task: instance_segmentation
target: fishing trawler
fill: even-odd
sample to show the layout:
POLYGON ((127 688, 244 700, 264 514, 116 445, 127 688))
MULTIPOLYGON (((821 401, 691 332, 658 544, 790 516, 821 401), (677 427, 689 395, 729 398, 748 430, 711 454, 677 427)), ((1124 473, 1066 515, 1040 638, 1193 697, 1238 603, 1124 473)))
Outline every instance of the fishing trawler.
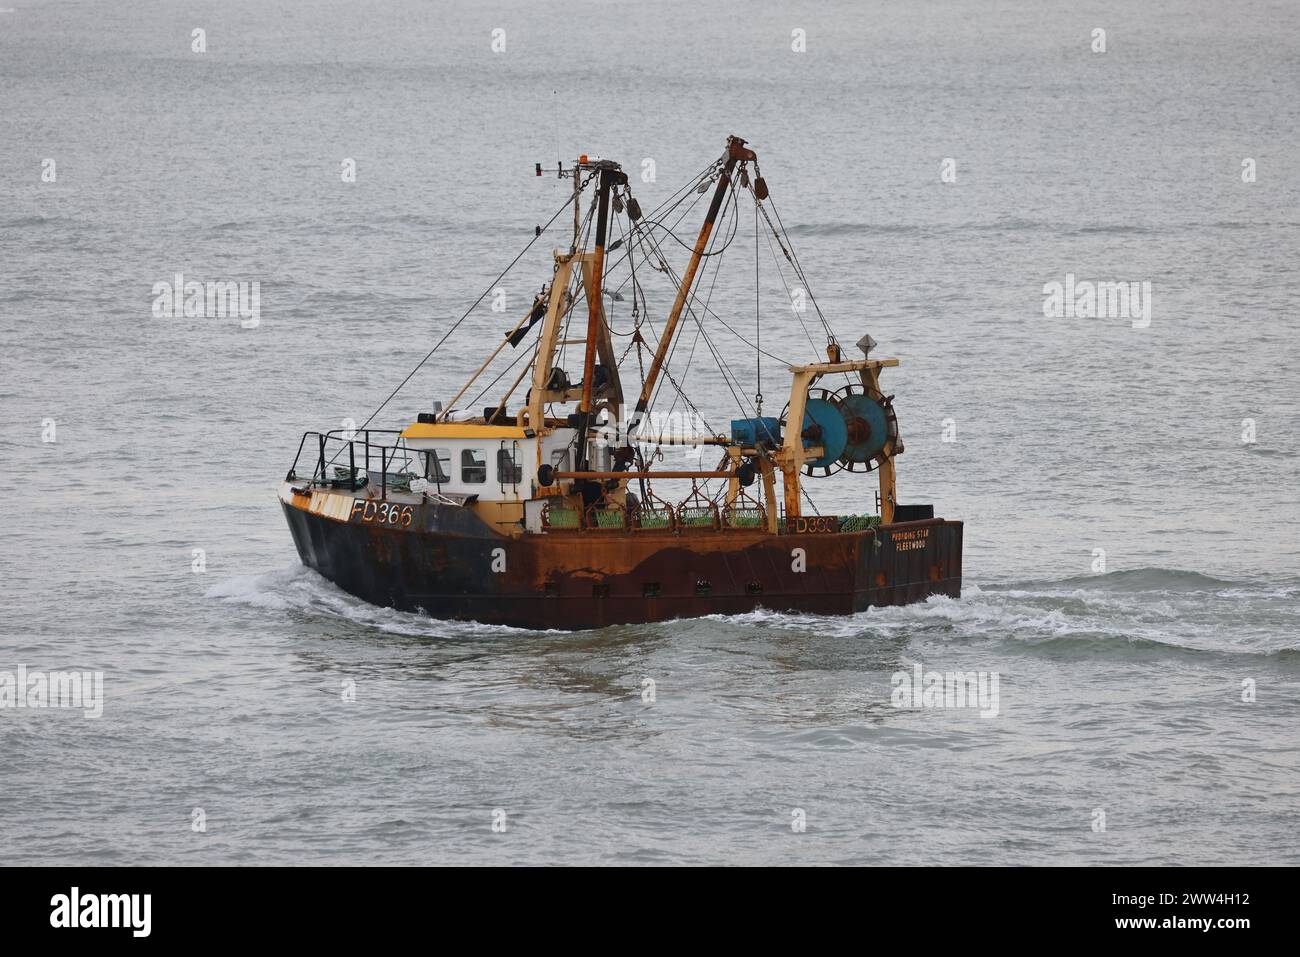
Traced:
POLYGON ((305 433, 278 495, 302 562, 364 601, 431 616, 527 628, 571 629, 768 609, 834 615, 960 593, 963 523, 934 517, 933 506, 898 503, 894 460, 904 449, 891 396, 882 391, 881 374, 899 360, 872 357, 870 335, 857 342, 862 358, 846 356, 812 295, 751 147, 733 135, 720 156, 651 213, 643 213, 619 164, 587 156, 548 171, 572 182, 571 195, 545 226, 537 226, 525 252, 572 208, 572 239, 553 253, 552 273, 525 313, 448 403, 433 403, 400 431, 370 428, 370 423, 500 283, 521 253, 360 428, 305 433), (752 341, 718 313, 702 290, 701 272, 717 265, 741 228, 741 199, 753 205, 755 271, 762 234, 791 299, 779 310, 785 322, 808 326, 815 317, 825 338, 824 359, 785 364, 791 382, 781 415, 764 414, 761 381, 750 400, 716 340, 724 328, 753 353, 758 377, 765 357, 757 275, 752 341), (701 340, 715 359, 740 409, 726 429, 714 428, 682 387, 701 340), (806 485, 836 473, 872 473, 878 478, 853 514, 820 514, 806 485), (677 234, 704 196, 712 197, 692 243, 677 234), (715 456, 675 469, 663 463, 669 449, 715 456), (623 386, 636 350, 635 402, 629 414, 623 386), (684 327, 695 329, 689 358, 675 355, 684 327), (680 275, 669 263, 678 245, 689 254, 680 275), (669 285, 659 300, 647 288, 653 278, 669 285), (674 404, 666 417, 656 403, 665 392, 674 404), (504 365, 473 397, 470 390, 504 365))

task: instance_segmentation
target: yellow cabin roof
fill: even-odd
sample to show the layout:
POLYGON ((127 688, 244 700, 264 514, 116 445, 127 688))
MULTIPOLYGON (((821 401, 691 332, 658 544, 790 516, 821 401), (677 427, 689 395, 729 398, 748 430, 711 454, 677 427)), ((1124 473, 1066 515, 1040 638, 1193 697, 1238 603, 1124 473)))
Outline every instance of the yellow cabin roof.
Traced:
POLYGON ((514 426, 488 425, 469 423, 438 422, 440 423, 416 423, 409 426, 400 434, 403 439, 518 439, 525 438, 525 429, 514 426))

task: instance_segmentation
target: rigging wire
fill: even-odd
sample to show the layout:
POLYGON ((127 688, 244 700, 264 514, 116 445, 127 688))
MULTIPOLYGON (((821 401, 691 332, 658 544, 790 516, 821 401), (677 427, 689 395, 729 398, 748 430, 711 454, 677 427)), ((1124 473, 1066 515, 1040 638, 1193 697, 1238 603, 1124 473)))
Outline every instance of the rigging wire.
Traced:
POLYGON ((473 409, 482 398, 496 386, 498 382, 518 364, 525 357, 535 360, 540 340, 529 350, 521 351, 492 381, 482 388, 478 394, 467 405, 473 409))
MULTIPOLYGON (((745 184, 755 201, 755 334, 752 342, 710 307, 718 280, 722 254, 733 245, 739 230, 738 190, 734 181, 729 186, 723 214, 724 228, 715 230, 700 258, 715 259, 715 269, 702 303, 698 284, 691 290, 683 306, 697 327, 682 375, 690 371, 699 342, 702 338, 738 408, 762 414, 762 357, 788 364, 787 360, 762 348, 760 256, 758 239, 760 213, 768 225, 768 247, 788 297, 791 291, 773 244, 774 238, 809 298, 830 344, 837 340, 807 282, 805 273, 774 202, 770 202, 775 224, 749 183, 745 184), (704 325, 703 316, 711 317, 743 344, 754 347, 756 389, 753 407, 737 390, 739 380, 704 325)), ((605 269, 608 274, 627 262, 630 274, 612 291, 617 292, 631 282, 635 325, 631 333, 614 333, 607 316, 604 323, 611 335, 631 336, 631 341, 615 365, 620 367, 634 345, 637 349, 642 384, 645 376, 642 347, 650 345, 640 331, 647 327, 657 342, 660 338, 649 315, 649 302, 637 270, 635 252, 640 249, 643 260, 665 275, 679 291, 682 281, 668 261, 658 234, 664 233, 684 249, 694 252, 694 248, 678 236, 676 230, 703 198, 708 189, 700 190, 718 177, 723 160, 715 160, 679 188, 646 217, 630 222, 631 233, 618 221, 623 256, 605 269)), ((526 245, 362 424, 364 430, 429 360, 572 203, 576 204, 591 176, 587 177, 526 245)), ((676 393, 668 415, 674 412, 680 399, 712 433, 713 429, 669 368, 681 340, 677 337, 664 361, 664 375, 651 399, 656 400, 667 382, 676 393)), ((585 283, 579 274, 576 291, 563 316, 563 338, 567 339, 574 309, 586 294, 585 283)), ((530 353, 523 350, 470 403, 475 404, 530 353)), ((594 219, 596 197, 576 232, 584 248, 594 219)), ((814 352, 818 348, 801 314, 795 314, 814 352)), ((565 347, 562 343, 556 360, 562 367, 565 347)), ((540 346, 540 339, 530 351, 534 363, 540 346)), ((802 492, 815 512, 816 507, 805 487, 802 492)), ((630 199, 632 190, 623 188, 630 199)))
POLYGON ((364 430, 420 369, 437 351, 510 270, 518 263, 532 246, 574 201, 574 197, 569 197, 545 225, 535 232, 534 236, 511 262, 447 331, 411 371, 371 414, 359 428, 364 430))
MULTIPOLYGON (((710 175, 712 170, 721 164, 721 160, 715 160, 689 180, 650 213, 651 216, 666 215, 671 212, 691 195, 691 191, 697 188, 697 184, 710 175)), ((569 324, 574 310, 585 297, 585 283, 578 282, 578 291, 569 305, 564 318, 564 330, 561 337, 567 340, 569 324)), ((580 228, 582 248, 585 248, 596 206, 596 197, 593 197, 584 225, 580 228)), ((624 261, 629 262, 634 272, 635 265, 633 257, 632 244, 627 244, 624 255, 606 270, 607 273, 621 266, 624 261)), ((556 359, 557 363, 562 365, 565 348, 562 344, 556 359)), ((634 313, 637 308, 636 291, 641 288, 639 282, 634 282, 634 313)), ((679 215, 676 225, 696 204, 692 203, 690 207, 679 215)), ((641 302, 646 305, 645 314, 648 312, 648 302, 642 290, 641 295, 641 302)), ((635 223, 633 229, 640 235, 640 223, 635 223)), ((590 176, 582 183, 583 188, 591 180, 590 176)), ((615 291, 620 290, 627 283, 626 279, 615 291)), ((607 330, 614 334, 607 321, 605 325, 607 330)), ((661 262, 666 270, 667 265, 660 256, 661 262)), ((574 196, 580 195, 581 187, 574 196)), ((648 314, 644 316, 648 325, 648 314)), ((630 197, 630 189, 625 188, 630 197)), ((623 227, 620 222, 620 233, 623 227)))
POLYGON ((754 212, 755 285, 755 340, 756 386, 755 400, 758 417, 762 414, 763 397, 761 380, 762 372, 761 326, 759 263, 759 247, 758 206, 756 201, 754 212))
POLYGON ((775 249, 772 244, 773 236, 765 235, 777 274, 781 281, 786 293, 787 301, 791 303, 791 309, 800 325, 815 355, 818 348, 815 341, 811 335, 800 311, 793 308, 794 298, 789 284, 786 279, 775 249))
MULTIPOLYGON (((699 340, 703 339, 717 366, 725 384, 742 413, 748 412, 753 413, 753 409, 741 395, 743 388, 738 392, 739 381, 724 360, 719 350, 706 330, 696 309, 699 292, 698 285, 691 293, 685 306, 688 313, 696 325, 697 333, 688 358, 688 370, 699 340)), ((737 192, 733 184, 729 193, 730 202, 723 215, 731 218, 731 231, 724 243, 724 248, 730 245, 738 232, 739 216, 737 192)), ((709 308, 720 272, 721 259, 717 259, 708 292, 699 311, 716 316, 735 335, 734 330, 709 308)), ((681 398, 695 410, 688 397, 672 377, 668 375, 667 380, 671 382, 681 398)), ((705 254, 710 256, 724 230, 719 229, 714 235, 705 254)), ((665 366, 665 372, 676 350, 679 338, 670 349, 665 366)), ((711 433, 715 431, 712 426, 700 415, 711 433)), ((676 408, 676 397, 668 415, 676 408)), ((712 480, 705 480, 704 484, 707 489, 712 480)), ((662 381, 656 392, 656 398, 663 385, 662 381)), ((680 280, 674 279, 680 289, 680 280)))
MULTIPOLYGON (((703 329, 703 325, 699 317, 695 312, 693 300, 688 306, 689 313, 701 331, 706 345, 712 355, 724 381, 736 402, 738 408, 744 410, 746 404, 737 391, 740 382, 736 379, 733 387, 734 372, 731 372, 708 333, 703 329)), ((707 312, 716 285, 721 263, 719 259, 715 266, 713 278, 703 308, 707 312)), ((695 298, 694 290, 691 299, 695 298)))
MULTIPOLYGON (((751 412, 761 415, 761 359, 764 354, 779 362, 788 362, 761 348, 761 300, 760 255, 758 239, 760 210, 772 234, 812 302, 829 342, 836 342, 835 336, 810 289, 784 224, 774 225, 755 195, 755 336, 752 344, 729 323, 711 309, 712 296, 718 280, 721 259, 720 254, 729 248, 737 235, 739 220, 736 187, 732 185, 724 218, 731 216, 730 230, 719 249, 718 239, 726 230, 718 229, 712 238, 708 249, 701 253, 701 258, 718 258, 704 303, 699 302, 699 288, 693 289, 684 306, 697 327, 682 375, 689 373, 699 341, 703 339, 737 405, 743 410, 749 405, 739 395, 733 385, 734 371, 729 374, 728 367, 701 320, 701 315, 712 317, 742 342, 755 348, 756 358, 756 387, 755 400, 757 407, 749 407, 751 412)), ((694 208, 703 196, 698 189, 698 185, 713 178, 716 165, 692 181, 698 195, 670 226, 664 222, 685 200, 685 195, 674 202, 666 212, 643 223, 634 224, 634 241, 628 245, 628 257, 635 247, 641 247, 646 261, 659 260, 658 271, 665 273, 679 290, 682 280, 668 263, 655 232, 665 232, 683 248, 695 250, 676 235, 676 227, 694 208)), ((669 412, 670 417, 680 401, 684 402, 709 429, 714 431, 696 407, 669 368, 681 341, 679 337, 670 348, 663 367, 664 376, 651 399, 652 406, 667 382, 675 393, 669 412)), ((770 237, 767 244, 789 298, 790 289, 770 237)), ((629 275, 617 288, 622 289, 629 281, 633 282, 634 304, 638 293, 645 299, 639 280, 629 275)), ((796 315, 815 355, 818 347, 801 315, 796 315)), ((807 489, 801 484, 802 495, 816 514, 821 514, 807 489)), ((654 327, 647 314, 645 322, 654 333, 654 327)), ((624 355, 624 359, 633 344, 638 344, 635 336, 624 355)), ((663 447, 661 443, 655 447, 657 455, 663 447)), ((640 330, 641 323, 638 319, 636 332, 640 330)), ((644 368, 641 373, 644 383, 644 368)))
POLYGON ((819 306, 807 280, 788 232, 784 226, 774 200, 769 195, 768 199, 786 242, 790 256, 798 277, 815 309, 828 337, 828 342, 833 343, 837 342, 835 335, 819 306))
MULTIPOLYGON (((680 279, 675 272, 668 264, 658 241, 651 236, 640 238, 639 243, 647 241, 654 247, 654 251, 661 264, 659 271, 666 273, 676 286, 680 286, 680 279)), ((716 320, 746 347, 753 347, 757 344, 752 342, 738 331, 719 314, 706 305, 702 308, 705 314, 716 320)), ((792 364, 789 359, 764 350, 763 355, 781 364, 786 365, 792 364)), ((690 207, 681 214, 673 225, 674 229, 698 202, 702 197, 702 193, 690 207)), ((626 284, 625 280, 618 288, 626 284)), ((814 343, 814 353, 816 348, 814 343)))

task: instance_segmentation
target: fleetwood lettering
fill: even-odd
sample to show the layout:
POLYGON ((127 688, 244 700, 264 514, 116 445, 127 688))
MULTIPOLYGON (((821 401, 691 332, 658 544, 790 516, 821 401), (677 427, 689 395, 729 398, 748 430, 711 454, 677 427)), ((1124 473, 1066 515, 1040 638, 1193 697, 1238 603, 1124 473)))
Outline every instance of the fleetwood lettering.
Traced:
POLYGON ((923 528, 893 533, 892 538, 896 550, 900 551, 907 550, 919 550, 925 548, 929 532, 929 528, 923 528))

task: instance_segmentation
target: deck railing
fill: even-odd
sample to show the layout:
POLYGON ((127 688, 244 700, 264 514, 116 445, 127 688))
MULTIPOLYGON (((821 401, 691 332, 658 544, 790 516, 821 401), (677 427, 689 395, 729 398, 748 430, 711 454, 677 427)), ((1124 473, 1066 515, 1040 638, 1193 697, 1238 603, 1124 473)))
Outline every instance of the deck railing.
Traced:
POLYGON ((629 531, 634 532, 661 531, 689 532, 727 529, 761 529, 766 527, 766 510, 758 502, 738 500, 730 505, 721 505, 706 499, 698 500, 693 496, 675 506, 656 497, 630 507, 604 497, 582 510, 559 498, 550 499, 541 509, 541 525, 548 530, 578 530, 589 532, 629 531))
MULTIPOLYGON (((612 503, 596 503, 583 510, 557 497, 547 501, 541 508, 541 526, 547 531, 576 531, 596 533, 616 531, 644 532, 649 531, 702 532, 726 530, 760 530, 767 527, 767 510, 760 504, 738 499, 730 505, 683 503, 676 506, 660 501, 644 502, 631 509, 612 503)), ((783 514, 777 524, 777 531, 782 534, 862 532, 880 525, 880 515, 848 515, 804 516, 787 520, 783 514)))
POLYGON ((299 481, 305 477, 299 473, 306 452, 313 470, 306 481, 314 487, 342 488, 354 492, 370 483, 378 486, 382 498, 386 498, 388 491, 407 490, 413 473, 410 467, 416 456, 400 439, 401 432, 397 430, 364 429, 321 432, 309 431, 304 433, 293 462, 286 476, 287 481, 299 481), (397 437, 391 445, 381 440, 386 437, 397 437))

